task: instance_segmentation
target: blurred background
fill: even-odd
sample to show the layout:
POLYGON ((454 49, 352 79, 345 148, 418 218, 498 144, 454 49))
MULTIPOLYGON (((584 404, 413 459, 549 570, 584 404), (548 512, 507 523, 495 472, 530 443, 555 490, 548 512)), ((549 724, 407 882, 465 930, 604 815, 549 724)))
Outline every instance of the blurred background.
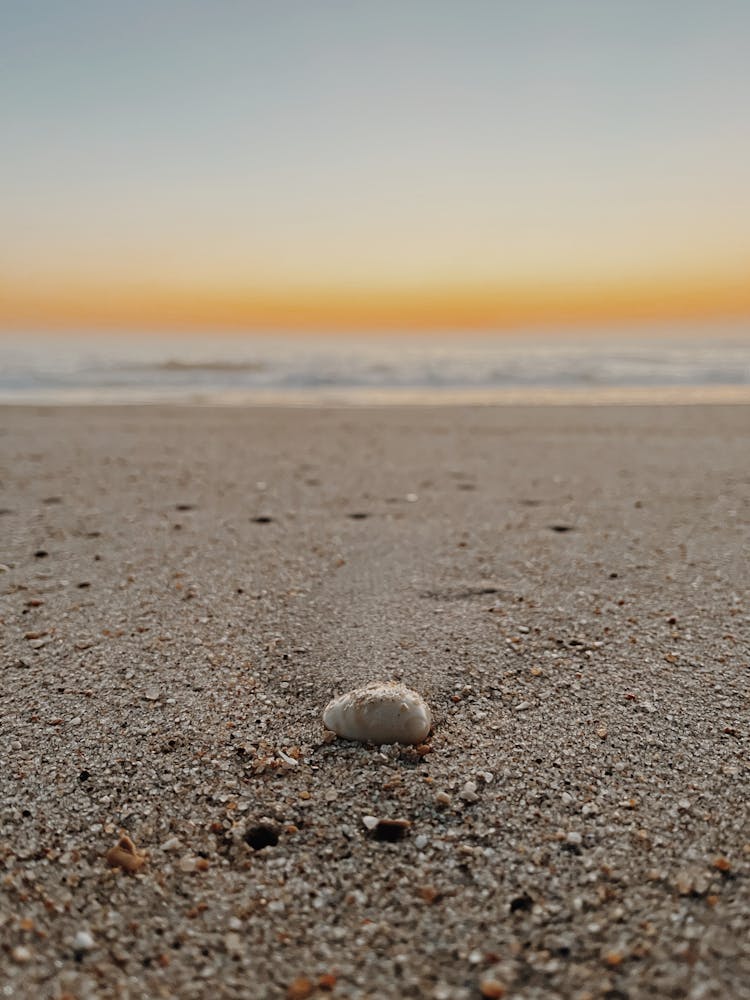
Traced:
POLYGON ((33 0, 0 4, 3 241, 0 245, 0 401, 167 401, 210 402, 542 399, 750 399, 750 5, 743 0, 610 0, 379 0, 291 0, 112 2, 33 0))

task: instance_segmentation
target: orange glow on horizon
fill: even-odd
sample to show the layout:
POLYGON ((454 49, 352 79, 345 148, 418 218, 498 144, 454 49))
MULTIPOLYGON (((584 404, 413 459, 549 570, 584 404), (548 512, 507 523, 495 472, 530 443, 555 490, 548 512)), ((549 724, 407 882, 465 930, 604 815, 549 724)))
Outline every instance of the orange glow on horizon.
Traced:
POLYGON ((50 288, 40 293, 0 288, 0 330, 80 330, 90 328, 117 330, 203 330, 210 328, 231 331, 275 330, 298 331, 490 330, 554 324, 588 326, 599 323, 713 319, 750 317, 750 276, 730 279, 637 282, 576 288, 543 284, 512 289, 495 287, 428 289, 295 289, 239 292, 135 287, 127 289, 50 288))

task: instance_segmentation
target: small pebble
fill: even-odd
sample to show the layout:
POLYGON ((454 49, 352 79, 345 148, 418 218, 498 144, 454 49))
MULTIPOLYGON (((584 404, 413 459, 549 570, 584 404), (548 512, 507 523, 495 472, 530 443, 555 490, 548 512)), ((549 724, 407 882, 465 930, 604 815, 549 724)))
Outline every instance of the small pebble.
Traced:
POLYGON ((88 951, 95 947, 95 942, 93 937, 87 930, 81 930, 76 933, 73 943, 74 950, 79 951, 88 951))
POLYGON ((479 797, 477 793, 477 787, 475 782, 471 781, 467 781, 464 785, 459 794, 460 798, 467 803, 472 803, 477 801, 479 797))

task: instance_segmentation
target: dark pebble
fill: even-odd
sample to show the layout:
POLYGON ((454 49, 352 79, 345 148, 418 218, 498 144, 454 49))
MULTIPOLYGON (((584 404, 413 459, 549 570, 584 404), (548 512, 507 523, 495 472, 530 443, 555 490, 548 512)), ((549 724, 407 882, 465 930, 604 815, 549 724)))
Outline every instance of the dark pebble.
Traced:
POLYGON ((244 840, 253 850, 258 851, 270 846, 277 846, 279 839, 279 835, 276 829, 267 825, 258 825, 248 829, 244 836, 244 840))

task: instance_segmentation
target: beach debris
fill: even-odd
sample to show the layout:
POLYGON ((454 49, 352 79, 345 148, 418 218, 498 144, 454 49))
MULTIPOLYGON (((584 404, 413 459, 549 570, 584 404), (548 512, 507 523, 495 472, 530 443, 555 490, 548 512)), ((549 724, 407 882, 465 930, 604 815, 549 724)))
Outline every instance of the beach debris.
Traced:
POLYGON ((411 826, 411 821, 401 818, 392 819, 384 818, 377 818, 373 816, 363 816, 363 823, 372 839, 385 842, 394 843, 404 839, 411 826))
POLYGON ((287 1000, 306 1000, 311 997, 315 989, 313 982, 306 977, 301 977, 296 978, 289 986, 286 994, 287 1000))
POLYGON ((481 996, 487 1000, 499 1000, 506 995, 506 989, 505 985, 489 972, 480 980, 479 985, 481 996))
POLYGON ((267 847, 277 846, 279 839, 279 834, 275 826, 262 822, 248 828, 243 837, 245 843, 255 851, 259 851, 267 847))
POLYGON ((289 767, 296 767, 299 765, 299 761, 295 759, 288 754, 282 749, 278 749, 277 753, 280 759, 289 767))
POLYGON ((186 873, 202 872, 210 869, 210 861, 200 856, 186 855, 178 861, 178 867, 181 872, 186 873))
POLYGON ((252 522, 258 524, 265 524, 272 523, 273 519, 270 515, 260 515, 251 519, 252 522))
POLYGON ((467 781, 464 785, 459 793, 459 797, 465 802, 469 804, 476 802, 479 797, 477 793, 477 784, 473 781, 467 781))
POLYGON ((117 844, 108 850, 106 854, 106 861, 112 868, 120 868, 129 873, 135 874, 146 864, 146 857, 138 851, 131 838, 123 834, 117 844))
POLYGON ((325 727, 346 739, 377 744, 421 744, 430 731, 432 723, 431 713, 424 699, 416 692, 399 683, 374 682, 364 687, 350 691, 332 700, 324 709, 323 720, 325 727))
POLYGON ((560 533, 565 533, 573 530, 573 527, 571 525, 563 524, 553 524, 549 525, 549 529, 555 532, 560 533))

